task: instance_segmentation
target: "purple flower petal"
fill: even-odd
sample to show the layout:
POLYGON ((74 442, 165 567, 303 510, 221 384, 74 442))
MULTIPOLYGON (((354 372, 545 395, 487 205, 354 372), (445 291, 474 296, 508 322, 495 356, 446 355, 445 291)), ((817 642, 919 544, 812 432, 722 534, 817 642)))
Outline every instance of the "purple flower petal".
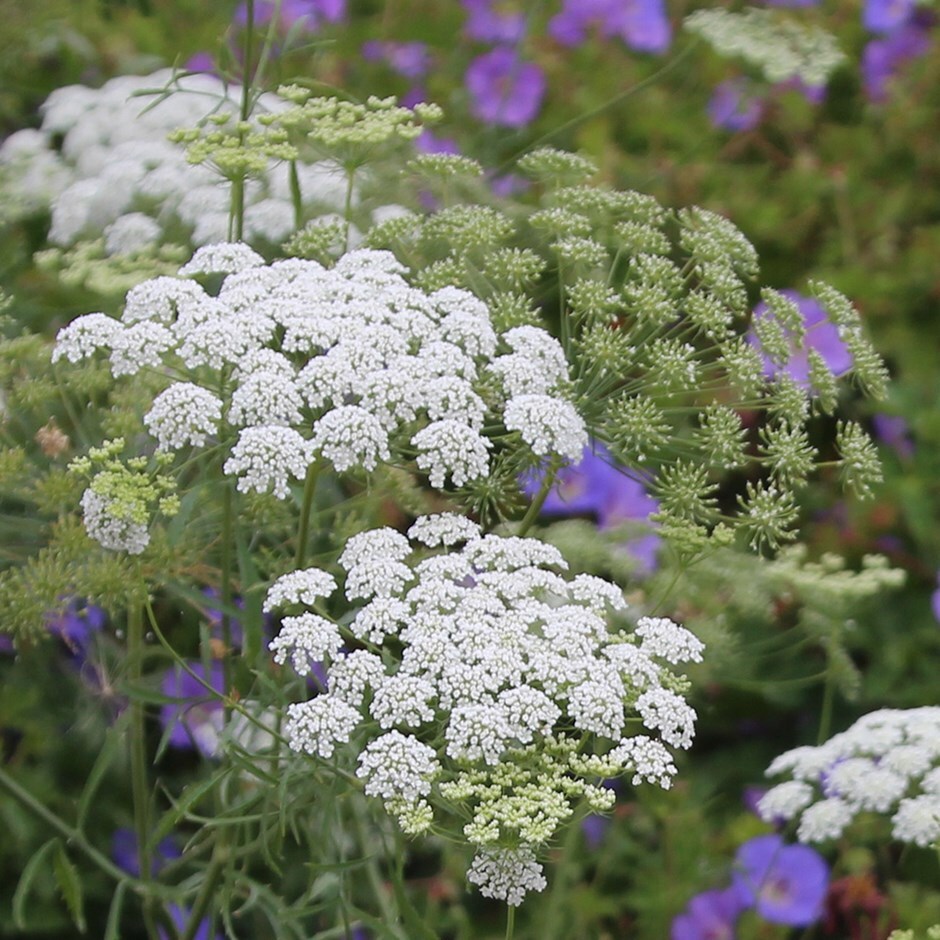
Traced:
POLYGON ((871 32, 887 33, 905 24, 909 18, 915 6, 915 0, 865 0, 862 17, 864 26, 871 32))
POLYGON ((752 90, 751 84, 742 78, 728 79, 716 86, 707 106, 707 112, 712 125, 718 128, 735 132, 751 130, 759 124, 763 116, 765 105, 764 100, 752 90))
POLYGON ((549 35, 563 45, 572 46, 580 45, 586 41, 590 32, 595 31, 604 39, 619 38, 634 50, 656 53, 665 52, 671 41, 671 29, 662 0, 564 0, 561 11, 550 20, 548 28, 549 35))
POLYGON ((822 914, 829 880, 829 867, 816 851, 804 845, 785 845, 780 836, 773 834, 751 839, 740 847, 736 856, 737 871, 733 875, 734 885, 764 919, 771 922, 793 926, 807 926, 815 922, 822 914))
MULTIPOLYGON (((224 674, 222 664, 217 661, 212 661, 207 682, 219 695, 214 695, 196 678, 179 668, 171 668, 165 673, 161 687, 163 694, 179 701, 162 705, 160 719, 162 726, 169 729, 168 742, 170 746, 182 749, 198 749, 204 756, 211 757, 217 753, 219 736, 224 719, 224 710, 220 695, 224 693, 224 674)), ((201 662, 192 661, 187 664, 195 675, 202 679, 207 678, 201 662)))
MULTIPOLYGON (((807 348, 815 349, 822 357, 834 375, 841 376, 850 369, 853 361, 850 353, 839 335, 837 327, 830 322, 824 310, 815 300, 805 297, 793 290, 781 290, 781 294, 796 303, 802 315, 806 333, 803 343, 805 348, 799 349, 794 342, 791 346, 790 354, 786 362, 776 362, 763 352, 760 342, 752 329, 747 335, 748 342, 763 354, 764 374, 771 378, 785 372, 798 384, 805 388, 809 387, 809 365, 807 348)), ((767 305, 761 301, 754 310, 755 319, 771 315, 767 305)))
POLYGON ((516 44, 524 37, 526 28, 525 14, 521 13, 503 13, 495 10, 493 0, 461 0, 461 4, 468 14, 464 27, 464 34, 470 39, 486 43, 497 43, 516 44))
POLYGON ((685 912, 673 920, 671 931, 671 940, 735 940, 735 926, 738 916, 748 906, 739 893, 733 888, 722 890, 713 890, 704 892, 692 898, 685 912))
POLYGON ((532 63, 523 61, 513 48, 499 47, 474 59, 465 73, 465 83, 471 98, 470 110, 478 119, 494 125, 508 127, 521 127, 532 121, 539 112, 545 90, 545 78, 540 68, 532 63))

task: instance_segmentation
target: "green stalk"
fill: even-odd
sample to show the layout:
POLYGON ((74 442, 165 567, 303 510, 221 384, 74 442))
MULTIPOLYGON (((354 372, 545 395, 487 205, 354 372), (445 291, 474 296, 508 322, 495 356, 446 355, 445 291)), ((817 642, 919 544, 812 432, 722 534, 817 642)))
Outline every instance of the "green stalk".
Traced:
POLYGON ((350 246, 349 242, 351 223, 353 190, 355 171, 355 167, 349 167, 347 170, 347 184, 345 196, 344 210, 345 232, 345 244, 344 251, 349 251, 350 246))
POLYGON ((318 462, 314 461, 308 466, 305 481, 295 560, 296 569, 302 569, 305 563, 307 546, 309 538, 309 531, 313 500, 318 476, 318 462))
POLYGON ((825 674, 824 690, 820 716, 820 721, 817 744, 822 745, 828 738, 830 734, 834 701, 835 684, 831 662, 827 667, 825 674))
POLYGON ((515 924, 515 914, 516 908, 512 905, 507 905, 507 923, 505 936, 505 940, 513 940, 515 924))
MULTIPOLYGON (((224 653, 222 661, 224 690, 227 697, 232 687, 231 678, 231 651, 232 637, 230 609, 232 601, 233 533, 234 505, 234 491, 230 481, 226 479, 223 483, 223 495, 221 545, 221 625, 224 653)), ((224 714, 226 725, 232 714, 227 704, 224 708, 224 714)))
POLYGON ((228 852, 227 848, 222 846, 221 841, 224 834, 216 844, 210 864, 199 892, 194 902, 189 918, 179 940, 193 940, 204 917, 209 907, 215 888, 218 883, 227 858, 228 852))
POLYGON ((106 856, 90 844, 82 832, 68 824, 34 797, 29 791, 24 788, 0 765, 0 787, 22 806, 43 822, 64 839, 70 848, 77 849, 105 874, 117 882, 126 882, 140 892, 144 888, 140 880, 131 878, 128 874, 117 866, 106 856))
POLYGON ((535 521, 554 484, 557 473, 560 468, 560 460, 556 457, 550 464, 545 474, 541 487, 522 520, 516 534, 520 537, 524 536, 535 521))
MULTIPOLYGON (((132 697, 130 703, 130 762, 134 825, 137 841, 137 850, 140 879, 145 887, 143 902, 143 916, 148 936, 153 940, 157 940, 158 934, 154 918, 154 898, 148 889, 152 879, 152 858, 149 845, 151 830, 150 805, 147 758, 145 748, 145 721, 144 702, 132 697)), ((139 603, 132 600, 129 605, 127 618, 128 634, 128 662, 129 680, 133 686, 141 683, 144 648, 143 612, 139 603)))

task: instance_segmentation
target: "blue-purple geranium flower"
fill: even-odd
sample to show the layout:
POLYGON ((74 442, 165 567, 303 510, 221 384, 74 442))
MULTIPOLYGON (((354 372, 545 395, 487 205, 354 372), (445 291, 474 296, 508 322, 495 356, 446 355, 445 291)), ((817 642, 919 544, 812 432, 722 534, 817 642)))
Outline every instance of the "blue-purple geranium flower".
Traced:
POLYGON ((820 855, 810 847, 802 845, 786 845, 779 835, 771 834, 754 838, 743 844, 737 852, 733 877, 733 885, 747 905, 754 908, 757 914, 769 922, 794 926, 807 926, 819 919, 823 912, 823 905, 829 882, 829 867, 820 855))
MULTIPOLYGON (((346 0, 280 0, 279 5, 277 0, 254 0, 253 21, 256 26, 268 24, 277 11, 279 18, 279 26, 283 29, 288 29, 298 24, 304 29, 311 32, 320 28, 323 23, 334 23, 342 21, 346 15, 346 0)), ((247 24, 247 5, 243 3, 236 10, 234 20, 237 25, 243 26, 247 24)))
POLYGON ((461 5, 468 15, 464 26, 464 34, 470 39, 486 43, 517 44, 525 34, 526 27, 525 14, 515 10, 502 11, 494 0, 461 0, 461 5))
POLYGON ((524 61, 514 48, 500 46, 475 58, 471 63, 465 75, 465 83, 470 96, 470 109, 474 116, 487 123, 505 127, 521 127, 532 121, 539 112, 545 91, 545 79, 542 70, 533 63, 524 61))
MULTIPOLYGON (((839 376, 851 369, 853 360, 835 325, 829 320, 824 309, 819 303, 792 290, 783 290, 779 292, 795 303, 801 313, 805 329, 802 349, 794 341, 791 345, 790 354, 785 362, 771 359, 764 351, 758 338, 753 329, 747 334, 748 341, 763 355, 764 374, 771 378, 781 374, 787 374, 797 383, 806 389, 810 387, 808 349, 816 349, 834 375, 839 376)), ((767 305, 762 302, 753 310, 755 320, 773 315, 767 305)))
POLYGON ((890 83, 909 61, 925 55, 933 46, 928 16, 915 18, 884 36, 868 42, 862 54, 861 68, 863 87, 867 98, 874 102, 884 102, 889 97, 890 83))
POLYGON ((425 76, 429 71, 431 64, 431 55, 426 44, 421 42, 399 42, 371 40, 362 45, 362 55, 367 61, 384 62, 394 71, 406 78, 415 79, 425 76))
POLYGON ((741 895, 733 887, 722 890, 710 890, 697 895, 691 899, 685 911, 673 920, 671 931, 671 940, 735 940, 735 925, 740 914, 747 906, 741 895))
POLYGON ((84 660, 87 649, 95 633, 101 630, 107 620, 107 614, 102 608, 95 605, 87 604, 82 600, 71 598, 63 609, 46 614, 45 625, 49 633, 60 638, 76 658, 84 660))
POLYGON ((596 32, 603 39, 619 38, 630 47, 638 51, 657 53, 665 51, 671 42, 671 29, 662 0, 564 0, 561 11, 549 21, 548 32, 558 42, 567 46, 577 46, 585 42, 591 32, 596 32))
POLYGON ((724 81, 716 86, 707 106, 707 112, 712 125, 718 128, 734 132, 751 130, 759 124, 764 114, 765 104, 763 97, 758 93, 747 79, 738 77, 724 81))
POLYGON ((224 711, 221 695, 225 692, 223 667, 219 661, 213 661, 207 674, 201 662, 193 660, 187 664, 193 675, 179 667, 170 668, 164 675, 161 687, 163 694, 175 700, 161 706, 160 722, 168 732, 167 741, 170 746, 181 749, 195 749, 207 757, 212 757, 218 752, 219 738, 224 722, 224 711))
MULTIPOLYGON (((650 516, 658 510, 658 502, 649 495, 641 482, 629 476, 615 464, 611 455, 603 445, 596 443, 585 448, 580 462, 563 468, 559 471, 555 487, 551 490, 542 507, 542 514, 548 516, 566 516, 589 515, 595 518, 600 529, 610 529, 627 522, 650 526, 650 516)), ((624 548, 638 563, 640 574, 651 574, 655 569, 661 540, 653 531, 626 542, 624 548)), ((523 480, 523 488, 529 497, 534 497, 541 485, 541 475, 534 475, 523 480)))

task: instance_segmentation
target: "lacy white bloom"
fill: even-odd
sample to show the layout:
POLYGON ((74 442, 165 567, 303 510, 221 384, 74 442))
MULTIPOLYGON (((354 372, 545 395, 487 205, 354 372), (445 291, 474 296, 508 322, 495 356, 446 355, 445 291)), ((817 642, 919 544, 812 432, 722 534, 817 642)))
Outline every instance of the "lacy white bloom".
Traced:
POLYGON ((679 695, 664 689, 654 689, 643 693, 637 701, 636 707, 643 720, 644 725, 651 730, 659 730, 662 738, 665 742, 681 748, 691 747, 696 717, 696 713, 679 695))
POLYGON ((406 537, 396 530, 389 527, 384 527, 359 533, 348 540, 345 548, 339 559, 339 565, 348 570, 358 565, 377 559, 398 562, 403 561, 411 552, 411 547, 406 537))
POLYGON ((311 446, 313 453, 319 453, 331 461, 337 471, 342 472, 357 467, 374 470, 378 462, 390 460, 387 432, 377 418, 359 406, 341 406, 329 412, 314 425, 311 446))
POLYGON ((240 385, 233 394, 228 414, 228 421, 236 427, 251 425, 278 425, 289 426, 299 424, 302 419, 301 409, 303 402, 291 376, 279 372, 264 370, 243 376, 240 385))
POLYGON ((466 424, 452 420, 434 421, 413 436, 410 442, 418 449, 417 466, 428 473, 431 486, 443 490, 446 476, 450 476, 454 487, 461 487, 466 483, 486 476, 489 471, 488 449, 492 447, 492 443, 466 424))
POLYGON ((371 741, 360 755, 357 776, 365 781, 365 791, 368 795, 379 797, 386 801, 398 798, 411 803, 430 793, 433 781, 442 769, 433 748, 419 741, 416 737, 393 730, 371 741))
POLYGON ((480 526, 469 519, 456 513, 442 513, 436 515, 418 517, 415 522, 408 531, 408 537, 430 547, 445 546, 449 547, 463 541, 478 539, 481 533, 480 526))
POLYGON ((704 644, 689 631, 667 618, 653 618, 646 617, 638 619, 636 635, 643 638, 640 648, 646 655, 661 658, 672 664, 684 662, 701 662, 704 644))
POLYGON ((644 735, 639 735, 623 740, 607 757, 628 771, 633 771, 634 775, 631 782, 635 786, 645 781, 659 784, 664 789, 671 788, 673 777, 678 773, 670 752, 659 742, 644 735))
POLYGON ((283 665, 289 655, 294 669, 299 675, 308 675, 312 664, 334 659, 343 643, 343 639, 336 625, 320 616, 307 612, 299 616, 284 618, 279 634, 268 646, 275 654, 274 658, 277 663, 283 665))
POLYGON ((798 837, 803 841, 820 841, 838 837, 860 812, 890 815, 895 839, 927 847, 940 839, 940 807, 936 792, 940 779, 940 707, 932 706, 905 710, 882 709, 861 717, 853 726, 818 747, 800 746, 777 757, 768 769, 768 775, 789 774, 792 778, 770 789, 759 802, 759 811, 765 819, 799 820, 798 837))
POLYGON ((149 543, 150 536, 146 525, 113 515, 108 501, 88 487, 84 492, 81 502, 84 515, 84 525, 89 535, 105 548, 114 551, 123 551, 132 555, 141 554, 149 543))
POLYGON ((179 271, 180 275, 187 276, 199 274, 223 273, 229 274, 260 266, 265 263, 263 258, 247 245, 240 243, 223 243, 205 245, 198 249, 189 261, 179 271))
POLYGON ((416 728, 432 720, 434 716, 434 710, 429 704, 436 694, 433 684, 426 679, 417 676, 399 674, 388 678, 375 690, 370 710, 372 715, 383 729, 389 729, 397 725, 416 728))
POLYGON ((239 476, 237 487, 240 492, 265 492, 273 488, 274 495, 281 499, 287 499, 289 478, 303 479, 311 461, 310 446, 297 432, 289 428, 270 426, 244 428, 223 468, 225 474, 239 476))
POLYGON ((133 287, 127 294, 121 319, 127 325, 142 320, 155 320, 168 325, 172 322, 181 308, 197 306, 209 297, 200 285, 193 281, 170 276, 158 276, 133 287))
POLYGON ((99 349, 109 349, 115 337, 121 330, 121 323, 102 313, 93 313, 79 316, 57 333, 55 346, 51 357, 54 363, 63 357, 74 363, 94 354, 99 349))
POLYGON ((537 456, 559 455, 577 463, 588 441, 587 432, 583 420, 571 403, 548 395, 516 395, 505 406, 504 418, 507 429, 519 431, 523 439, 537 456))
POLYGON ((165 353, 176 345, 176 340, 171 331, 156 321, 140 321, 115 332, 111 340, 111 368, 113 376, 133 375, 145 367, 155 368, 160 366, 165 353))
POLYGON ((503 901, 512 906, 519 906, 528 892, 544 890, 547 884, 542 867, 537 861, 533 850, 525 845, 515 849, 484 849, 476 855, 467 873, 468 881, 477 885, 484 896, 503 901))
POLYGON ((359 711, 337 697, 330 695, 321 695, 309 701, 288 705, 288 715, 285 730, 291 749, 317 755, 327 759, 332 756, 337 744, 347 743, 361 719, 359 711))
POLYGON ((199 446, 204 445, 206 438, 216 434, 221 417, 221 401, 209 391, 191 383, 175 383, 158 395, 150 409, 144 417, 144 424, 157 441, 159 450, 174 450, 188 445, 199 446))
POLYGON ((267 592, 263 606, 264 612, 269 612, 279 607, 291 604, 302 604, 312 607, 318 598, 330 596, 336 588, 336 581, 329 573, 317 568, 306 569, 290 572, 278 578, 271 586, 267 592))

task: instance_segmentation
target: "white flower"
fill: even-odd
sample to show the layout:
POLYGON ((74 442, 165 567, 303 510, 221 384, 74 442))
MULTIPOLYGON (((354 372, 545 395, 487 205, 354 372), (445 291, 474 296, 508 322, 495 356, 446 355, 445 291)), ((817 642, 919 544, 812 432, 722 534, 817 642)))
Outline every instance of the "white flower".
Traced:
POLYGON ((114 551, 123 551, 133 555, 141 554, 149 543, 150 536, 146 525, 113 515, 110 504, 106 499, 89 488, 84 491, 81 503, 84 514, 84 524, 89 535, 105 548, 114 551))
POLYGON ((150 409, 144 417, 144 424, 157 440, 158 450, 175 450, 186 445, 201 446, 205 443, 206 438, 215 434, 221 419, 221 403, 217 397, 207 390, 192 383, 180 382, 170 386, 156 397, 150 409))
POLYGON ((349 539, 339 560, 339 564, 348 571, 360 564, 374 560, 401 561, 411 553, 411 547, 407 538, 396 530, 388 526, 359 533, 349 539))
POLYGON ((480 526, 469 519, 456 513, 441 513, 435 515, 419 516, 408 531, 408 537, 430 547, 445 546, 449 547, 459 542, 479 539, 481 532, 480 526))
POLYGON ((233 394, 228 415, 228 421, 236 427, 261 424, 291 426, 301 422, 302 399, 290 376, 280 372, 265 370, 254 372, 242 378, 238 387, 233 394))
POLYGON ((179 271, 180 276, 190 276, 199 274, 226 273, 238 272, 264 265, 264 259, 256 252, 244 243, 223 243, 204 245, 196 251, 190 260, 179 271))
POLYGON ((159 244, 162 230, 157 221, 141 212, 131 212, 120 216, 104 229, 105 249, 108 256, 133 254, 159 244))
POLYGON ((334 658, 344 642, 337 626, 324 618, 307 611, 299 616, 284 618, 281 629, 277 637, 269 643, 269 649, 275 653, 274 659, 276 663, 283 665, 289 654, 294 669, 301 677, 310 673, 310 664, 334 658))
POLYGON ((57 333, 55 345, 51 357, 53 363, 64 357, 74 363, 91 355, 99 349, 110 349, 115 337, 121 330, 120 322, 102 313, 93 313, 79 316, 57 333))
POLYGON ((397 635, 403 624, 407 623, 410 613, 410 607, 399 599, 387 596, 377 596, 359 611, 349 628, 353 635, 360 639, 376 645, 381 644, 386 637, 397 635))
POLYGON ((114 334, 111 343, 111 371, 115 377, 135 374, 144 367, 158 368, 161 364, 164 353, 176 345, 176 341, 171 331, 158 322, 142 320, 124 328, 114 334))
POLYGON ((694 734, 695 712, 679 695, 664 689, 652 689, 643 693, 637 701, 636 708, 643 720, 644 725, 651 730, 659 730, 662 739, 667 743, 680 748, 690 748, 694 734))
POLYGON ((656 618, 644 617, 639 619, 635 633, 643 639, 640 648, 645 655, 658 657, 674 664, 685 662, 701 662, 704 644, 689 631, 667 618, 656 618))
POLYGON ((930 793, 903 800, 893 818, 893 834, 898 841, 914 844, 925 848, 940 842, 940 795, 930 793))
POLYGON ((856 809, 848 803, 834 796, 811 805, 802 812, 797 832, 797 838, 802 842, 820 842, 839 837, 855 815, 856 809))
POLYGON ((537 456, 559 455, 573 462, 579 461, 589 438, 583 420, 571 403, 548 395, 531 394, 514 396, 507 402, 504 413, 504 421, 507 429, 519 431, 522 438, 537 456))
POLYGON ((423 743, 413 736, 392 730, 369 743, 360 754, 357 776, 366 781, 364 789, 367 795, 379 797, 386 801, 397 799, 413 802, 430 793, 433 781, 440 772, 441 767, 433 748, 423 743))
POLYGON ((628 771, 633 771, 632 785, 636 786, 643 782, 656 783, 664 789, 670 789, 677 770, 670 753, 660 742, 643 735, 623 739, 620 744, 609 753, 608 758, 628 771))
POLYGON ((430 485, 436 489, 444 489, 446 476, 450 476, 455 487, 461 487, 466 483, 486 476, 489 471, 488 449, 492 447, 492 443, 466 424, 452 420, 434 421, 412 437, 411 444, 418 449, 417 464, 420 469, 428 472, 430 485))
POLYGON ((358 467, 373 471, 378 462, 390 460, 387 432, 378 419, 360 406, 339 406, 326 414, 314 424, 310 446, 314 454, 319 453, 331 461, 337 472, 342 472, 358 467))
POLYGON ((347 599, 352 600, 360 598, 365 599, 376 597, 390 597, 400 592, 413 578, 412 570, 406 565, 384 558, 372 558, 350 568, 347 577, 345 589, 347 599))
POLYGON ((453 376, 442 376, 428 381, 421 390, 424 407, 432 421, 453 420, 479 431, 483 428, 486 407, 483 401, 466 380, 453 376))
POLYGON ((273 489, 274 495, 281 499, 286 499, 289 493, 288 486, 290 477, 303 480, 312 457, 309 444, 295 431, 289 428, 273 426, 263 426, 243 429, 228 459, 223 466, 223 473, 240 477, 237 486, 239 492, 264 492, 273 489))
POLYGON ((428 704, 436 695, 435 689, 431 682, 419 676, 398 674, 387 678, 375 691, 370 711, 372 716, 383 729, 389 729, 396 725, 403 725, 415 728, 432 720, 434 716, 434 709, 428 704))
POLYGON ((477 853, 467 873, 468 881, 478 886, 483 896, 504 901, 511 906, 519 906, 529 891, 542 892, 547 885, 542 866, 536 860, 534 852, 526 845, 516 849, 486 848, 477 853))
POLYGON ((311 606, 320 598, 330 596, 336 588, 336 582, 330 574, 318 568, 309 568, 290 572, 278 578, 267 591, 262 611, 267 612, 285 605, 298 603, 311 606))
POLYGON ((792 780, 780 784, 767 791, 760 799, 757 805, 758 812, 761 818, 769 822, 779 819, 790 820, 813 801, 814 791, 810 785, 804 781, 792 780))
POLYGON ((385 668, 380 657, 365 650, 356 650, 332 663, 329 672, 329 693, 339 698, 356 708, 360 707, 366 690, 380 687, 386 676, 385 668))
POLYGON ((143 282, 131 288, 126 295, 122 319, 124 323, 129 324, 142 320, 154 320, 167 324, 173 321, 179 309, 187 305, 197 305, 209 297, 200 285, 192 281, 170 276, 159 276, 143 282))
POLYGON ((622 682, 593 678, 576 685, 569 691, 569 711, 577 728, 609 738, 618 739, 622 732, 625 719, 623 698, 624 694, 622 682))
POLYGON ((527 685, 518 685, 501 692, 498 698, 498 703, 507 723, 509 734, 524 744, 530 743, 536 734, 546 736, 550 734, 555 723, 561 717, 562 711, 544 692, 527 685))
POLYGON ((361 720, 361 715, 357 710, 339 698, 326 693, 306 702, 288 705, 288 718, 285 729, 291 749, 326 758, 331 758, 337 744, 348 743, 351 735, 361 720))

